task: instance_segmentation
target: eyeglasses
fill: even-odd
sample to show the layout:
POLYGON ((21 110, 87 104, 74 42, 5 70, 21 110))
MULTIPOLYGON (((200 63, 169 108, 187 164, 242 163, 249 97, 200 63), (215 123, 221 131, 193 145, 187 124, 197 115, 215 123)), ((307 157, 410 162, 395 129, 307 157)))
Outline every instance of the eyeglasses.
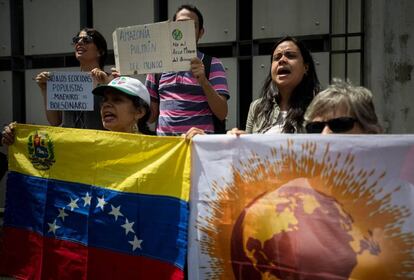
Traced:
POLYGON ((81 42, 81 41, 85 44, 87 44, 93 42, 93 37, 89 35, 85 35, 87 36, 76 36, 72 38, 72 44, 75 45, 81 42))
POLYGON ((349 117, 341 117, 337 118, 331 119, 327 121, 320 121, 310 122, 305 126, 307 133, 321 133, 327 124, 329 128, 333 133, 341 133, 346 132, 352 129, 357 121, 355 118, 349 117))

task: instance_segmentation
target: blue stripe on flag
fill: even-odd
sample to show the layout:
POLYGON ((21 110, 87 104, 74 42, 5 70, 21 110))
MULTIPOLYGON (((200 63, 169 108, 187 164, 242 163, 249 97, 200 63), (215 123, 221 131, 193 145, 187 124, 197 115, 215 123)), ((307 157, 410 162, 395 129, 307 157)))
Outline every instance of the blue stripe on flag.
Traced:
POLYGON ((9 172, 8 177, 8 187, 6 195, 6 206, 8 210, 5 216, 4 225, 27 229, 48 237, 71 241, 94 247, 106 249, 123 253, 150 257, 169 262, 183 269, 187 245, 188 203, 172 197, 147 195, 121 192, 94 186, 40 178, 9 172))

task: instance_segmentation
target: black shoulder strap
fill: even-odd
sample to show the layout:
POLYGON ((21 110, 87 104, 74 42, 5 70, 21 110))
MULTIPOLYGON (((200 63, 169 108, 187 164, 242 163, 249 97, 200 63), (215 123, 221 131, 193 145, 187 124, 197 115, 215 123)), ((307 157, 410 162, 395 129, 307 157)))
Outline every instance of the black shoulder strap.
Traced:
MULTIPOLYGON (((163 74, 159 73, 155 73, 157 74, 154 74, 154 81, 158 88, 159 88, 159 82, 160 84, 161 75, 163 74)), ((157 90, 158 100, 159 98, 159 89, 157 90)))
POLYGON ((209 79, 210 71, 211 67, 212 57, 205 54, 204 55, 202 61, 204 65, 205 75, 207 79, 209 79))
MULTIPOLYGON (((154 82, 157 86, 157 91, 156 91, 159 104, 158 102, 158 109, 159 111, 160 101, 159 86, 162 73, 155 73, 154 76, 154 82)), ((155 128, 154 135, 156 135, 158 124, 158 119, 159 115, 156 119, 155 124, 155 128)))

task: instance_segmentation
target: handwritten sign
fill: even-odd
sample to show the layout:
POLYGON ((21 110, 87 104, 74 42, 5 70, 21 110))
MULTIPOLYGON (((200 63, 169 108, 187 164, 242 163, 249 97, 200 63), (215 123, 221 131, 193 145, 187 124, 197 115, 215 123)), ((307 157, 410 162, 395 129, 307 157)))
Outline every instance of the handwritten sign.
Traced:
POLYGON ((77 111, 93 111, 94 108, 92 91, 93 87, 93 80, 89 73, 81 72, 51 72, 50 78, 47 82, 47 110, 54 110, 77 111))
POLYGON ((189 21, 165 22, 127 27, 123 28, 117 28, 113 33, 114 51, 116 67, 122 75, 142 74, 151 73, 158 73, 172 71, 186 71, 190 69, 190 60, 197 56, 195 36, 194 21, 190 20, 189 21))

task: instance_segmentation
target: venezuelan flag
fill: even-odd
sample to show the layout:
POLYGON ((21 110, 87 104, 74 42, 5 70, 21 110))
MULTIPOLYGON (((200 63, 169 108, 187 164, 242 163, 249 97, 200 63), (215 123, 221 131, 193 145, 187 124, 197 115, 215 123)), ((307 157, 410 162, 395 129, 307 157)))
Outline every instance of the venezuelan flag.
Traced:
POLYGON ((189 209, 188 205, 190 182, 190 149, 188 143, 177 137, 158 137, 99 131, 25 125, 18 125, 16 129, 16 142, 9 149, 9 172, 7 187, 3 245, 1 259, 1 273, 20 279, 184 279, 183 270, 186 258, 189 209))

